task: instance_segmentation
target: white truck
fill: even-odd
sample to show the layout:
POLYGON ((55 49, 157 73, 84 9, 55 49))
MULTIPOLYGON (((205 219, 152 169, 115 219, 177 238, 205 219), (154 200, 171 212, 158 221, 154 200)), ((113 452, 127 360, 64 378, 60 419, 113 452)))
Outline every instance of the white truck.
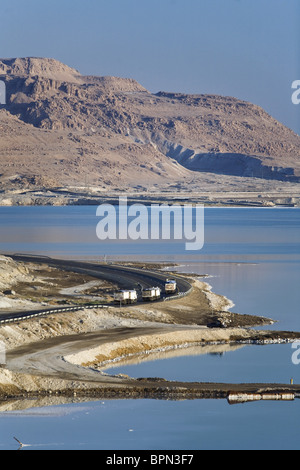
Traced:
POLYGON ((153 287, 151 288, 147 288, 143 289, 142 293, 142 297, 144 301, 152 301, 160 299, 161 295, 161 289, 157 287, 153 287))
POLYGON ((137 294, 136 290, 121 290, 114 293, 114 302, 120 304, 132 304, 137 302, 137 294))
POLYGON ((176 293, 177 288, 177 284, 175 280, 171 279, 167 279, 165 283, 165 293, 167 294, 171 294, 176 293))

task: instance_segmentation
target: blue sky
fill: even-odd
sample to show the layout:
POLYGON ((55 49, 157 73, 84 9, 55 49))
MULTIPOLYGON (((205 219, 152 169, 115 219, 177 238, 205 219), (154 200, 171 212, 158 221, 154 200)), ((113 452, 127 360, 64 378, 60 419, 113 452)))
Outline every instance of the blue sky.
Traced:
POLYGON ((172 91, 191 93, 209 93, 233 96, 261 105, 267 112, 300 134, 300 105, 293 105, 291 99, 291 85, 294 80, 300 80, 300 0, 49 0, 0 0, 1 27, 0 32, 1 57, 22 57, 27 56, 52 57, 78 69, 82 74, 110 75, 135 78, 151 92, 172 91))

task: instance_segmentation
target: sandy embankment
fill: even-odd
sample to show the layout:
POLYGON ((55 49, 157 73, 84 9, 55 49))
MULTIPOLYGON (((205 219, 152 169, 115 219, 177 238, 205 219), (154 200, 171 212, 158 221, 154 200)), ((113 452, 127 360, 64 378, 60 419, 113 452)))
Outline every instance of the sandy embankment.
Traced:
POLYGON ((138 358, 139 355, 151 355, 158 352, 164 352, 181 349, 183 355, 186 354, 185 349, 195 346, 220 345, 227 345, 235 341, 245 341, 260 337, 260 332, 251 332, 245 329, 232 328, 226 329, 215 329, 211 330, 204 327, 194 328, 190 328, 182 327, 178 329, 174 327, 173 330, 163 332, 159 331, 151 334, 144 334, 135 336, 135 337, 115 342, 109 342, 105 344, 69 355, 63 358, 68 362, 86 367, 96 367, 103 369, 115 362, 132 358, 138 358))

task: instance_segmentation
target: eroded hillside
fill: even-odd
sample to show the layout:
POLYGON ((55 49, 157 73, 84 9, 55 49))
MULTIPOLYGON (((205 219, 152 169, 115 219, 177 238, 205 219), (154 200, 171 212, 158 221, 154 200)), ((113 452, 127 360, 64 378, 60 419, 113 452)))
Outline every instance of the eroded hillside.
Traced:
POLYGON ((24 58, 0 60, 0 78, 6 83, 7 103, 0 111, 0 182, 3 190, 46 189, 60 187, 94 187, 104 191, 108 189, 165 189, 172 188, 194 190, 200 186, 205 189, 216 190, 219 184, 224 191, 259 188, 265 181, 276 180, 282 189, 282 183, 298 184, 300 177, 300 137, 274 119, 258 106, 230 97, 159 92, 154 95, 134 80, 121 78, 83 76, 77 71, 53 59, 24 58))

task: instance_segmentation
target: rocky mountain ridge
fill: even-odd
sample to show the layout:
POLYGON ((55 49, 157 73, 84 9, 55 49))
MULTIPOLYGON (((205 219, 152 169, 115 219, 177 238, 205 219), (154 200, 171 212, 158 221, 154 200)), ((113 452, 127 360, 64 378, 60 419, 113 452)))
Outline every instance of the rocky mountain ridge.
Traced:
POLYGON ((190 184, 216 187, 219 182, 225 189, 235 185, 245 188, 245 183, 254 185, 260 180, 274 180, 285 183, 300 183, 300 137, 270 116, 259 106, 231 97, 212 95, 192 95, 164 92, 153 94, 133 79, 110 77, 83 76, 76 70, 53 59, 36 58, 0 59, 0 79, 6 83, 7 103, 0 111, 0 183, 4 190, 20 188, 39 188, 43 189, 65 186, 91 186, 99 188, 149 188, 176 185, 186 187, 190 184))

